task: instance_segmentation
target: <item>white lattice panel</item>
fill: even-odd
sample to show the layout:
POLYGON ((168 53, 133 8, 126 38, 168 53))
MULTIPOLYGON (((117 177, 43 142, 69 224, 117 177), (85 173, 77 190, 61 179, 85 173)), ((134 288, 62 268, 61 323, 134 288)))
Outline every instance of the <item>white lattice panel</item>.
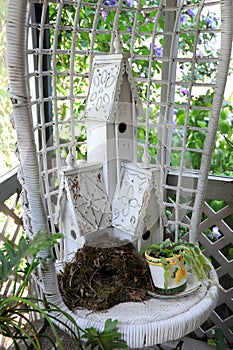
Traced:
POLYGON ((200 229, 202 233, 199 240, 201 245, 205 246, 204 254, 210 258, 218 274, 219 280, 224 290, 221 290, 219 301, 217 306, 207 322, 200 328, 201 332, 207 331, 210 336, 210 331, 213 326, 220 328, 224 333, 227 339, 231 342, 233 341, 233 331, 232 327, 233 323, 233 247, 233 224, 232 220, 233 206, 233 202, 226 203, 226 206, 220 210, 216 212, 205 202, 203 212, 207 217, 201 224, 200 229))

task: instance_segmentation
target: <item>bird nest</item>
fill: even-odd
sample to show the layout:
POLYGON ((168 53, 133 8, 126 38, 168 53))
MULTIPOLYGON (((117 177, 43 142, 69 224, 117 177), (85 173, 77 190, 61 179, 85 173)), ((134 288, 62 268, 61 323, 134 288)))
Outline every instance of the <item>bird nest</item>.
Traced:
POLYGON ((136 252, 134 245, 131 243, 115 246, 115 241, 112 247, 101 248, 101 241, 98 241, 98 244, 86 245, 77 251, 72 261, 65 264, 63 272, 58 276, 59 286, 65 304, 72 310, 79 307, 95 310, 105 310, 121 302, 134 301, 142 301, 147 299, 146 291, 151 289, 151 282, 148 267, 142 256, 136 252))

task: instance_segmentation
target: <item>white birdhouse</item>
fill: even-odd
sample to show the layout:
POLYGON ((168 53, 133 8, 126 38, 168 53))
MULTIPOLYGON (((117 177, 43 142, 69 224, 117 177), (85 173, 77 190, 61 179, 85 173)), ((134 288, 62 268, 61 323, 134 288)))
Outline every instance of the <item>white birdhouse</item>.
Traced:
MULTIPOLYGON (((67 158, 67 166, 62 171, 62 177, 57 214, 60 230, 65 236, 65 256, 71 255, 88 240, 89 235, 115 237, 129 241, 140 240, 143 234, 157 224, 162 211, 161 190, 159 185, 160 171, 158 167, 151 168, 145 147, 144 158, 144 164, 137 164, 137 117, 143 114, 142 106, 128 61, 127 55, 121 53, 119 39, 114 43, 117 52, 96 58, 91 78, 89 91, 83 118, 86 124, 87 136, 87 162, 77 165, 71 152, 67 158)), ((161 233, 157 240, 161 240, 161 233)))

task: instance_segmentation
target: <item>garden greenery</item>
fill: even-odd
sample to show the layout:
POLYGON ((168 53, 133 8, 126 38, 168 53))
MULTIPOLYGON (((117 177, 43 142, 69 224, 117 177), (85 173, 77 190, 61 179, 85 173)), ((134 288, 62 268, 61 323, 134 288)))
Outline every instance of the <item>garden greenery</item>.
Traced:
POLYGON ((1 12, 0 21, 0 103, 1 107, 0 112, 0 137, 1 141, 0 146, 0 155, 1 163, 0 176, 7 172, 10 169, 15 166, 18 162, 14 153, 15 134, 12 127, 10 122, 11 108, 11 102, 7 93, 8 87, 8 80, 6 64, 5 58, 6 46, 5 40, 6 38, 5 22, 6 10, 6 0, 0 0, 0 14, 1 12))
MULTIPOLYGON (((210 173, 218 175, 224 174, 229 176, 233 174, 232 142, 232 101, 224 101, 220 119, 216 142, 210 173)), ((183 136, 180 126, 184 125, 186 110, 178 106, 186 101, 188 93, 188 83, 190 79, 191 67, 187 62, 183 63, 177 63, 177 74, 182 84, 175 92, 175 102, 173 119, 174 129, 172 136, 172 146, 181 148, 183 136)), ((219 37, 215 30, 219 28, 220 22, 219 15, 210 10, 201 16, 200 31, 204 31, 199 36, 198 49, 196 53, 196 57, 219 57, 218 45, 219 37)), ((208 110, 190 108, 189 127, 186 145, 188 149, 203 149, 205 138, 205 131, 195 131, 196 127, 206 128, 210 117, 208 110)), ((178 53, 179 57, 189 57, 189 52, 193 51, 195 38, 193 34, 186 35, 185 30, 191 30, 195 27, 197 9, 185 9, 180 18, 180 28, 181 32, 179 41, 178 53)), ((91 31, 96 13, 95 7, 83 5, 80 9, 78 26, 87 29, 77 33, 76 50, 89 50, 91 43, 91 31)), ((142 101, 146 99, 149 87, 141 79, 147 78, 149 73, 148 60, 138 59, 133 61, 132 68, 140 96, 142 101)), ((96 30, 105 30, 111 32, 114 19, 114 10, 117 5, 117 0, 103 0, 104 7, 99 15, 96 30)), ((121 12, 118 24, 119 31, 123 33, 131 33, 133 29, 134 13, 130 10, 137 5, 137 1, 129 0, 124 0, 122 5, 125 10, 121 12)), ((216 78, 217 62, 199 62, 195 69, 194 80, 199 83, 213 82, 216 78)), ((191 103, 192 107, 211 107, 214 93, 213 89, 195 88, 191 103)), ((152 32, 155 23, 156 10, 152 12, 141 11, 138 15, 137 30, 140 33, 152 32)), ((156 78, 162 75, 162 61, 158 60, 163 54, 163 38, 159 36, 154 46, 154 52, 158 59, 153 60, 151 70, 156 78)), ((138 36, 134 45, 134 54, 149 56, 151 47, 150 34, 143 34, 138 36)), ((111 33, 95 35, 94 51, 99 52, 110 52, 111 33)), ((158 142, 158 135, 156 127, 150 127, 149 132, 149 151, 153 162, 156 162, 156 146, 158 142)), ((64 26, 72 26, 75 18, 75 7, 66 5, 66 10, 62 12, 60 20, 64 26)), ((188 151, 185 167, 193 169, 200 169, 201 153, 188 151)), ((58 48, 64 50, 69 49, 72 38, 72 32, 68 30, 59 31, 58 48)), ((88 74, 89 60, 87 55, 77 55, 75 59, 75 71, 88 74)), ((56 57, 58 71, 63 72, 68 71, 70 66, 70 55, 61 54, 56 57)), ((69 76, 59 75, 57 89, 60 96, 66 96, 69 89, 69 76)), ((77 97, 88 91, 88 79, 75 79, 74 92, 77 97)), ((159 124, 160 108, 154 104, 150 106, 150 125, 159 124)), ((138 126, 138 140, 139 144, 138 155, 140 161, 144 147, 139 147, 145 143, 145 126, 138 126)), ((84 108, 85 102, 81 99, 74 102, 74 110, 77 122, 84 108)), ((159 84, 151 83, 152 101, 159 100, 161 91, 159 84)), ((130 36, 122 34, 123 52, 130 53, 130 36)), ((173 151, 170 156, 171 165, 178 166, 180 161, 180 152, 173 151)), ((51 4, 49 11, 50 21, 55 21, 58 9, 57 4, 51 4)), ((69 108, 64 102, 61 106, 59 111, 61 118, 65 119, 69 108)), ((141 6, 157 6, 160 1, 143 0, 141 6)), ((77 141, 85 141, 85 127, 80 125, 80 134, 77 141)), ((162 15, 158 20, 158 32, 164 30, 164 18, 162 15)), ((83 147, 78 153, 80 158, 85 157, 85 151, 83 147)), ((195 4, 196 0, 190 0, 189 4, 195 4)), ((95 0, 90 0, 88 4, 95 3, 95 0)), ((54 37, 51 32, 51 43, 54 37)))

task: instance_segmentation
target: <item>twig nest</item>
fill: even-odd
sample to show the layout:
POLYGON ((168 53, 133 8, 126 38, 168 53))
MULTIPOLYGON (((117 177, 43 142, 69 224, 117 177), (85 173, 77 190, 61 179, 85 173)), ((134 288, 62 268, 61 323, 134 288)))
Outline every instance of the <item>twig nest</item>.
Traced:
POLYGON ((148 267, 143 258, 135 250, 133 244, 129 243, 118 247, 101 248, 90 246, 85 246, 77 251, 75 256, 72 262, 66 264, 64 268, 64 272, 58 277, 60 290, 65 304, 72 310, 79 307, 82 307, 93 310, 102 310, 107 309, 119 303, 129 301, 142 301, 147 299, 146 291, 151 288, 150 276, 148 267))

